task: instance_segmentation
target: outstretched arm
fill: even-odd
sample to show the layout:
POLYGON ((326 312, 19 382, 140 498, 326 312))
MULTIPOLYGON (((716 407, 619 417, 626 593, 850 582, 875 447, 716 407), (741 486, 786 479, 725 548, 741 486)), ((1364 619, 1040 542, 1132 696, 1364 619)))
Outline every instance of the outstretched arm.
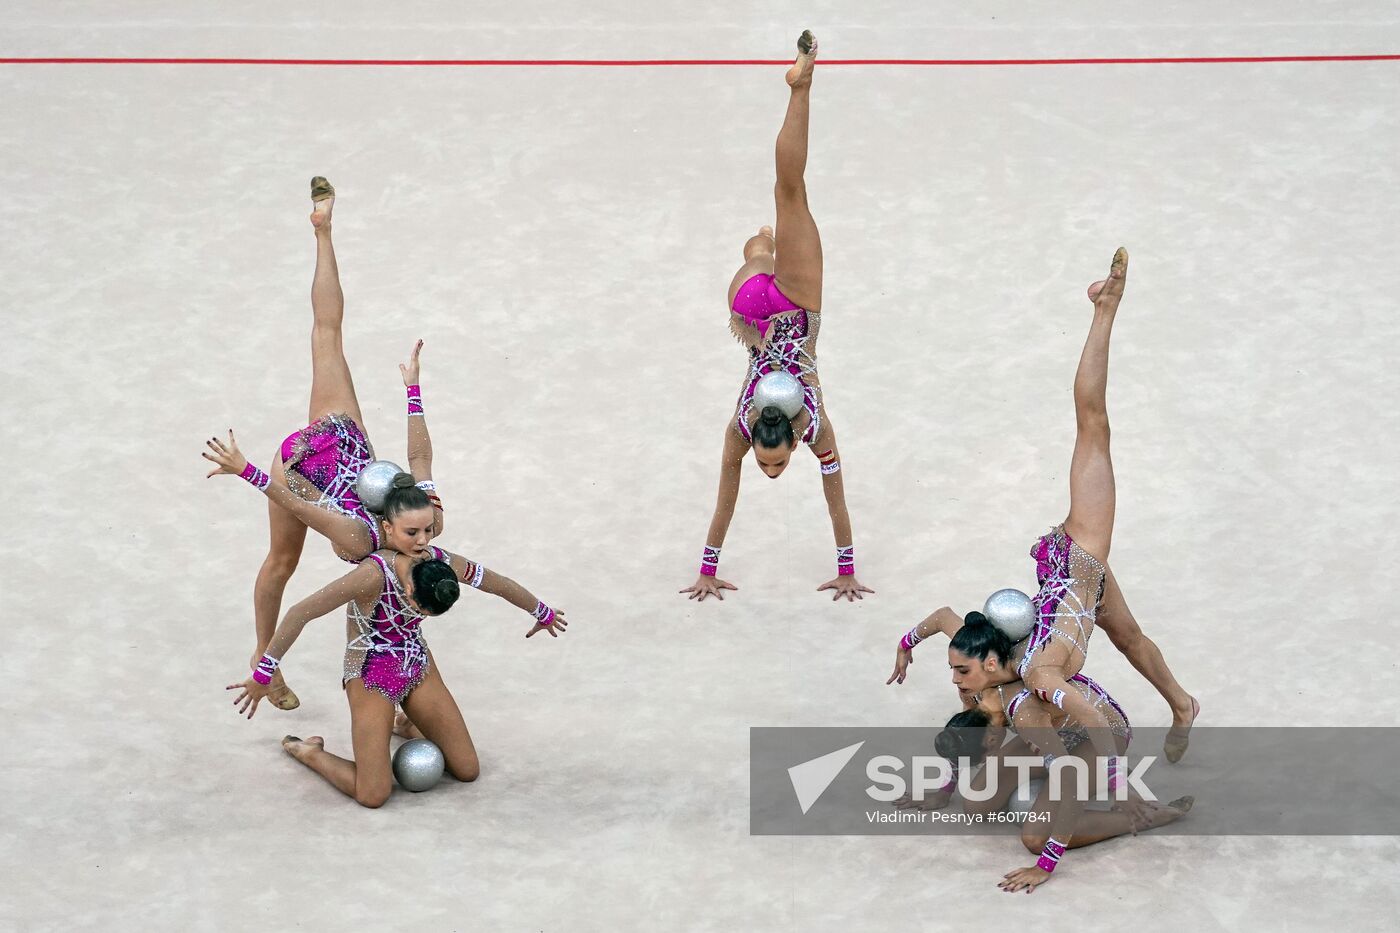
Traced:
POLYGON ((407 393, 407 448, 409 471, 420 487, 425 489, 434 508, 433 537, 441 535, 444 527, 444 513, 432 477, 433 450, 424 412, 420 382, 420 365, 419 358, 423 343, 421 339, 416 342, 408 363, 399 366, 407 393))
POLYGON ((207 450, 202 453, 203 458, 217 465, 206 478, 222 474, 238 476, 259 490, 269 499, 293 515, 300 521, 327 538, 338 551, 350 559, 364 558, 372 551, 373 544, 363 523, 353 518, 319 506, 300 497, 281 480, 268 475, 247 460, 241 453, 230 428, 227 443, 212 437, 206 444, 207 450))
POLYGON ((689 598, 701 601, 711 595, 723 600, 723 590, 737 590, 736 586, 717 577, 719 556, 737 501, 742 473, 742 462, 749 445, 730 422, 726 424, 721 463, 719 487, 715 509, 706 539, 699 575, 693 585, 678 592, 690 594, 689 598))
POLYGON ((248 679, 228 686, 228 690, 242 689, 234 704, 251 719, 259 703, 269 693, 271 677, 306 625, 353 600, 367 605, 378 596, 383 580, 381 570, 371 562, 366 562, 290 608, 278 626, 262 658, 248 679))
MULTIPOLYGON (((894 672, 888 680, 887 684, 904 682, 908 666, 912 664, 914 646, 937 633, 945 634, 950 640, 964 624, 964 619, 947 606, 936 610, 903 636, 898 646, 894 672)), ((964 697, 964 708, 970 708, 970 701, 964 697)))
POLYGON ((852 528, 845 497, 839 451, 837 447, 834 429, 828 420, 822 427, 811 448, 821 466, 824 493, 832 525, 837 552, 837 577, 817 587, 818 591, 833 589, 833 601, 844 596, 850 601, 863 598, 863 594, 875 592, 857 581, 855 569, 852 528))
POLYGON ((527 638, 547 629, 553 638, 564 632, 568 626, 563 609, 550 608, 519 583, 508 577, 489 570, 477 562, 456 554, 445 553, 459 580, 481 591, 501 598, 531 615, 535 620, 535 624, 527 634, 527 638))

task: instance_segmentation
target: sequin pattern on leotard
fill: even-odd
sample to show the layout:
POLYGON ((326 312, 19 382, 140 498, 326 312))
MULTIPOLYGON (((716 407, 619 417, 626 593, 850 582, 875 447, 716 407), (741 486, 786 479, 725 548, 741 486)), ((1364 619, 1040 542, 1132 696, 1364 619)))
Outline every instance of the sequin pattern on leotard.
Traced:
POLYGON ((736 425, 746 440, 752 442, 750 419, 754 403, 753 396, 759 379, 766 373, 783 370, 798 378, 803 387, 803 404, 811 420, 801 439, 806 444, 814 442, 821 429, 821 390, 817 375, 816 361, 812 348, 815 339, 819 315, 799 309, 795 313, 769 319, 766 333, 760 343, 749 343, 750 367, 738 407, 736 425))
MULTIPOLYGON (((1105 716, 1111 732, 1127 742, 1131 741, 1132 729, 1125 711, 1103 687, 1082 672, 1068 678, 1068 683, 1105 716)), ((1064 722, 1056 730, 1067 751, 1071 750, 1089 739, 1087 729, 1075 718, 1067 716, 1064 722)), ((1029 689, 1022 686, 1007 703, 1002 695, 1008 724, 1014 729, 1016 714, 1033 694, 1029 689)), ((1000 695, 1003 688, 997 687, 1000 695)))
POLYGON ((1036 561, 1040 588, 1033 600, 1037 617, 1031 633, 1017 649, 1023 655, 1016 664, 1017 675, 1024 677, 1027 671, 1036 666, 1037 655, 1050 643, 1058 641, 1070 647, 1070 670, 1078 669, 1086 659, 1089 639, 1093 631, 1097 610, 1103 595, 1105 572, 1103 565, 1071 539, 1061 524, 1039 539, 1029 553, 1036 561), (1079 655, 1077 664, 1073 654, 1077 651, 1079 655))
MULTIPOLYGON (((350 602, 347 613, 347 645, 344 658, 342 685, 355 678, 362 678, 366 689, 374 690, 398 705, 426 676, 430 663, 427 646, 421 632, 422 615, 413 608, 394 569, 394 551, 368 555, 383 572, 384 583, 378 599, 369 613, 365 614, 354 601, 350 602)), ((449 561, 447 552, 431 547, 432 559, 449 561)))
POLYGON ((366 526, 374 549, 380 548, 378 522, 360 501, 355 486, 359 474, 374 458, 373 449, 360 426, 348 415, 330 414, 285 439, 281 451, 285 470, 294 470, 321 492, 316 505, 359 520, 366 526))

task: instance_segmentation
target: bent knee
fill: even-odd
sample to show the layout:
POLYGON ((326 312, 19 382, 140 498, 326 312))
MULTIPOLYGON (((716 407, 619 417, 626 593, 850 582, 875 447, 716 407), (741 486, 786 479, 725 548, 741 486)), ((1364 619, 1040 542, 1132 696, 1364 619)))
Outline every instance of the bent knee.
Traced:
POLYGON ((300 546, 295 550, 285 550, 274 547, 266 556, 261 567, 260 576, 285 582, 290 579, 299 564, 301 553, 300 546))
POLYGON ((466 759, 454 762, 448 762, 448 772, 457 780, 463 782, 473 782, 479 778, 481 771, 481 767, 478 757, 474 755, 466 759))
POLYGON ((382 807, 390 797, 391 789, 388 785, 377 785, 364 788, 357 787, 355 797, 357 803, 364 807, 374 809, 382 807))

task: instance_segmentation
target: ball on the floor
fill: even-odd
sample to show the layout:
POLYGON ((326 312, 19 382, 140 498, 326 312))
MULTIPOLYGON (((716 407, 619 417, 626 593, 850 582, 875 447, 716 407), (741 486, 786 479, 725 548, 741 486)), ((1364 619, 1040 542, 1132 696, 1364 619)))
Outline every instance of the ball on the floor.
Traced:
POLYGON ((991 624, 1008 636, 1014 644, 1026 638, 1030 633, 1036 621, 1036 610, 1031 598, 1024 593, 1014 588, 1005 588, 997 591, 990 595, 984 604, 983 613, 991 624))
POLYGON ((803 409, 804 393, 801 382, 787 371, 778 370, 762 375, 755 386, 753 398, 755 410, 761 412, 766 406, 777 406, 789 420, 795 416, 803 409))
POLYGON ((392 760, 392 770, 397 783, 408 791, 417 792, 429 790, 438 783, 444 773, 445 759, 439 747, 427 739, 412 739, 399 747, 392 760))
POLYGON ((393 478, 403 471, 398 465, 386 460, 377 460, 368 464, 360 473, 356 480, 356 492, 362 504, 371 512, 378 513, 383 511, 387 494, 392 486, 393 478))
POLYGON ((1019 786, 1009 799, 1006 808, 1009 812, 1026 813, 1030 812, 1037 797, 1045 785, 1045 780, 1040 778, 1033 778, 1027 783, 1019 786))

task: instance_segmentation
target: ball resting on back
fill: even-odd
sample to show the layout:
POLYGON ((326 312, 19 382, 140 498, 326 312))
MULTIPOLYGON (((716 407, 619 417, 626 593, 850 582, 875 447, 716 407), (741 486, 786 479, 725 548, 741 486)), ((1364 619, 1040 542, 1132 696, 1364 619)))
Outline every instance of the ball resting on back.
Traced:
POLYGON ((1013 587, 996 591, 988 597, 983 608, 983 613, 991 624, 1009 637, 1013 644, 1025 639, 1030 633, 1036 621, 1036 610, 1031 598, 1013 587))
POLYGON ((412 792, 422 792, 430 789, 438 783, 444 773, 445 765, 444 757, 438 746, 426 739, 413 739, 400 746, 392 759, 392 768, 395 779, 399 785, 412 792))
POLYGON ((382 513, 386 498, 395 476, 403 471, 398 465, 386 460, 376 460, 367 465, 360 473, 356 480, 356 492, 362 504, 371 512, 382 513))
POLYGON ((779 370, 764 374, 755 385, 753 397, 754 411, 762 412, 766 406, 774 406, 780 409, 787 418, 792 419, 803 409, 804 395, 803 386, 798 379, 786 371, 779 370))

